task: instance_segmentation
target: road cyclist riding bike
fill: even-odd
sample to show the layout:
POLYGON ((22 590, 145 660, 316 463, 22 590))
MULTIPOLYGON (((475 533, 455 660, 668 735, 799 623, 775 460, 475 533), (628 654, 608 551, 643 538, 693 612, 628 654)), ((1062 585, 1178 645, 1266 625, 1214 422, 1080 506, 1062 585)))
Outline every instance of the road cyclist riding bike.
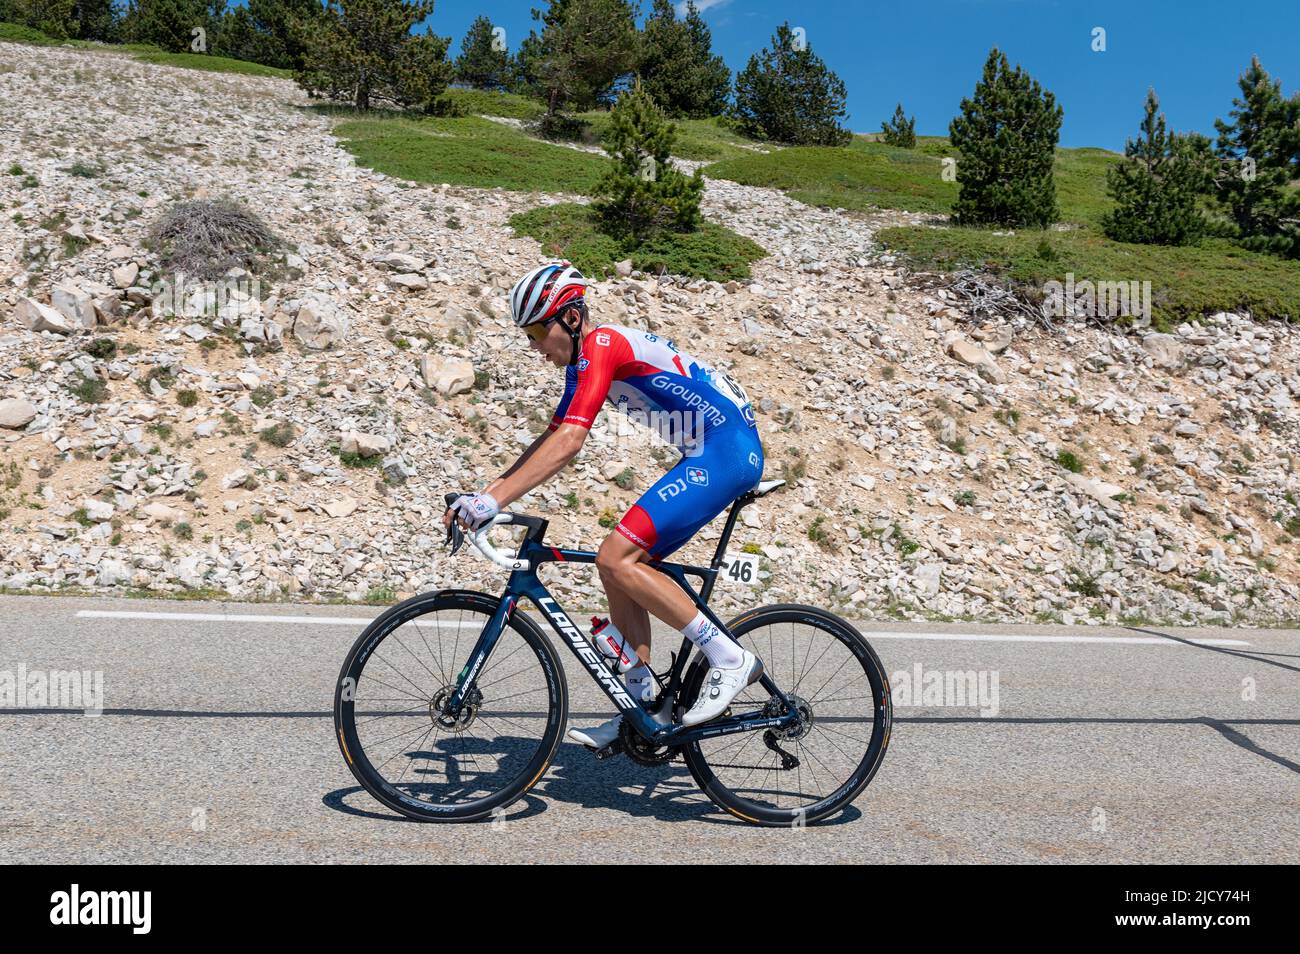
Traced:
POLYGON ((584 278, 570 263, 560 261, 529 271, 511 292, 512 314, 536 351, 566 371, 565 388, 549 426, 500 477, 476 493, 445 493, 444 525, 454 555, 464 541, 511 576, 500 594, 451 587, 417 595, 389 608, 365 627, 344 662, 335 690, 334 719, 339 748, 352 774, 377 801, 410 819, 447 822, 498 818, 547 773, 568 723, 569 689, 554 643, 522 605, 525 599, 538 609, 620 715, 593 729, 571 729, 569 735, 605 758, 620 753, 645 766, 661 766, 682 757, 699 787, 718 807, 751 824, 789 827, 820 821, 845 809, 870 784, 887 748, 892 715, 887 678, 878 656, 854 626, 822 608, 780 603, 750 609, 724 623, 707 604, 725 565, 726 549, 741 510, 784 484, 782 480, 762 481, 763 451, 748 398, 739 384, 662 337, 620 325, 593 325, 588 321, 584 278), (595 552, 546 545, 547 519, 502 509, 559 472, 577 454, 604 401, 654 428, 683 455, 628 511, 595 552), (539 567, 595 563, 615 622, 583 634, 538 577, 539 567), (693 566, 664 559, 729 506, 725 523, 709 566, 693 566), (650 669, 650 612, 682 633, 682 643, 663 674, 650 669), (489 538, 498 526, 525 530, 514 554, 499 550, 489 538))
MULTIPOLYGON (((588 318, 585 277, 567 261, 543 265, 528 272, 514 285, 510 298, 513 321, 527 333, 531 347, 565 371, 565 391, 548 427, 504 474, 477 494, 459 497, 443 521, 448 526, 454 516, 466 530, 477 530, 501 510, 559 472, 579 453, 602 404, 607 401, 618 410, 652 426, 684 455, 624 515, 598 549, 596 566, 607 596, 612 621, 599 634, 603 645, 616 648, 630 695, 640 701, 649 701, 658 689, 649 665, 651 644, 650 613, 681 633, 704 653, 710 664, 709 689, 684 716, 681 723, 691 726, 718 717, 740 690, 760 679, 763 663, 708 620, 674 582, 651 566, 684 545, 700 529, 761 480, 764 457, 752 407, 741 385, 660 336, 620 325, 594 325, 588 318)), ((618 736, 620 715, 595 728, 569 731, 570 738, 599 751, 618 736)))

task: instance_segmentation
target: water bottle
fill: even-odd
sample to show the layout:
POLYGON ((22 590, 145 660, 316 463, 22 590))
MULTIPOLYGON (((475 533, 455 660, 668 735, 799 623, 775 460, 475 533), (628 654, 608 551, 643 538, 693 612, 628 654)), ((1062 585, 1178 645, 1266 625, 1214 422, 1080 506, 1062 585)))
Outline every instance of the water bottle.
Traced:
POLYGON ((591 639, 601 653, 611 661, 610 665, 617 673, 622 674, 639 665, 640 660, 635 650, 626 639, 608 619, 592 616, 591 639))

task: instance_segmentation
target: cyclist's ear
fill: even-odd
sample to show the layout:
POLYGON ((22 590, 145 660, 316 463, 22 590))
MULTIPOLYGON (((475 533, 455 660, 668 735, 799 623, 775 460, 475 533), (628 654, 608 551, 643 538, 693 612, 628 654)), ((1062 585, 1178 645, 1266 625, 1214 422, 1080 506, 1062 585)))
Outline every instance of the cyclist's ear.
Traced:
POLYGON ((581 323, 586 316, 586 308, 580 305, 575 303, 567 307, 563 315, 562 322, 567 329, 574 330, 580 327, 581 323))

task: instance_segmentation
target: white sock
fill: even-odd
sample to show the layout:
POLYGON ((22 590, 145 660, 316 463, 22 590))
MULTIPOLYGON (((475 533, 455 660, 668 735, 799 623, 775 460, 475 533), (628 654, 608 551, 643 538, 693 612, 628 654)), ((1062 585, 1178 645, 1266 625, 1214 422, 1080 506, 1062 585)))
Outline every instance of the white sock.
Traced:
POLYGON ((628 670, 624 675, 624 681, 633 699, 642 702, 649 702, 653 700, 657 686, 652 670, 645 663, 641 664, 628 670))
POLYGON ((743 651, 741 647, 707 619, 703 612, 699 612, 689 625, 680 632, 705 654, 710 666, 729 669, 738 667, 743 662, 743 651))

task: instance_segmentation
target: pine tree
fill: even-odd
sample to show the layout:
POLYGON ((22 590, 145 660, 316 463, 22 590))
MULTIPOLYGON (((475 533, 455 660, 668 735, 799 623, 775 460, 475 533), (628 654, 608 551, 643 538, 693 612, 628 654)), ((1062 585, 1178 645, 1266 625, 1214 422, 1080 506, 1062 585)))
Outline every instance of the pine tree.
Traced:
POLYGON ((1054 155, 1063 113, 1055 98, 1018 66, 1012 71, 1004 54, 994 47, 972 97, 961 100, 961 114, 953 119, 949 129, 952 146, 961 152, 956 171, 960 190, 953 212, 960 224, 1011 226, 1034 225, 1043 228, 1055 220, 1058 214, 1053 176, 1054 155))
POLYGON ((916 142, 915 131, 915 119, 906 117, 900 102, 891 121, 882 124, 882 141, 891 146, 910 149, 915 147, 916 142))
POLYGON ((732 75, 722 56, 712 52, 712 33, 693 0, 688 0, 686 14, 684 18, 690 37, 695 56, 696 94, 692 108, 686 112, 689 118, 703 118, 721 115, 726 108, 732 89, 732 75))
POLYGON ((248 0, 247 4, 228 11, 222 24, 218 51, 223 55, 285 69, 301 69, 306 51, 305 37, 324 10, 319 0, 248 0))
POLYGON ((700 220, 699 208, 705 183, 699 171, 688 177, 672 165, 669 157, 677 131, 639 82, 620 97, 611 112, 609 124, 604 137, 604 147, 611 157, 610 165, 593 190, 593 206, 602 218, 607 232, 636 245, 660 229, 682 232, 696 230, 700 220))
POLYGON ((295 72, 295 80, 312 96, 349 102, 362 111, 380 104, 431 111, 452 77, 453 67, 445 58, 450 38, 436 36, 428 28, 423 36, 410 33, 412 26, 432 14, 434 0, 328 0, 323 15, 305 30, 306 51, 303 68, 295 72))
POLYGON ((1216 176, 1216 192, 1235 224, 1242 245, 1291 257, 1300 257, 1300 191, 1294 183, 1300 176, 1300 94, 1284 99, 1279 81, 1272 80, 1256 56, 1248 70, 1238 78, 1240 97, 1234 99, 1230 123, 1218 119, 1215 124, 1218 133, 1217 154, 1223 164, 1216 176))
POLYGON ((540 95, 540 79, 537 68, 543 53, 541 37, 534 31, 523 39, 516 53, 510 60, 510 74, 507 88, 511 92, 523 95, 540 95))
POLYGON ((267 38, 257 27, 247 6, 240 6, 227 11, 223 20, 219 47, 217 51, 220 55, 250 62, 274 65, 267 62, 270 54, 267 38))
POLYGON ((526 40, 520 53, 527 57, 522 66, 530 92, 546 101, 547 111, 543 124, 543 130, 554 128, 561 109, 590 109, 608 96, 617 81, 629 73, 635 65, 637 42, 634 7, 626 0, 549 0, 548 11, 533 10, 533 17, 543 23, 542 33, 532 42, 526 40))
POLYGON ((324 8, 319 0, 248 0, 247 5, 257 30, 266 37, 266 59, 259 62, 285 69, 297 69, 302 66, 306 53, 306 36, 315 22, 321 18, 324 8))
POLYGON ((1197 206, 1198 198, 1209 184, 1205 164, 1197 158, 1195 145, 1186 137, 1167 132, 1165 116, 1159 111, 1159 100, 1152 88, 1148 93, 1140 138, 1126 142, 1125 153, 1127 160, 1111 167, 1107 174, 1108 193, 1118 204, 1103 217, 1103 230, 1113 240, 1134 243, 1169 245, 1183 245, 1195 242, 1204 232, 1205 222, 1197 206))
POLYGON ((189 52, 195 38, 194 29, 208 30, 210 41, 215 33, 205 0, 131 0, 123 22, 123 31, 129 42, 151 44, 169 52, 189 52))
POLYGON ((677 20, 671 0, 654 0, 653 10, 646 20, 641 37, 642 49, 638 71, 644 88, 669 117, 703 118, 720 114, 725 106, 730 88, 730 72, 721 57, 713 54, 711 48, 711 34, 692 0, 688 3, 687 14, 683 20, 677 20))
POLYGON ((76 26, 74 36, 79 39, 113 43, 118 37, 119 19, 114 0, 76 0, 72 19, 76 26))
POLYGON ((751 57, 746 67, 736 78, 734 115, 747 135, 789 144, 844 145, 852 135, 837 122, 845 116, 846 89, 844 84, 812 50, 806 42, 797 43, 788 22, 778 27, 770 47, 751 57))
POLYGON ((462 42, 462 54, 455 60, 456 80, 477 89, 500 89, 509 85, 510 57, 503 44, 499 44, 491 22, 486 16, 479 16, 474 21, 462 42))
POLYGON ((11 22, 35 29, 54 39, 65 39, 77 36, 77 25, 75 21, 76 0, 8 0, 0 9, 0 22, 11 22))

